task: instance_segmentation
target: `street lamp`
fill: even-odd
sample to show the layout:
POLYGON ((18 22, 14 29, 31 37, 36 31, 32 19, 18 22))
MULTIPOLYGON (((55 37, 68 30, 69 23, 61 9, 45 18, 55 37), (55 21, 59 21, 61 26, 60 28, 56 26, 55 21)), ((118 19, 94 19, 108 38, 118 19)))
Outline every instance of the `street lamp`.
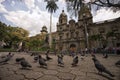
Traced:
POLYGON ((89 44, 88 35, 87 23, 86 19, 87 19, 85 12, 83 15, 83 19, 85 31, 85 35, 86 43, 86 48, 88 49, 89 48, 89 44))

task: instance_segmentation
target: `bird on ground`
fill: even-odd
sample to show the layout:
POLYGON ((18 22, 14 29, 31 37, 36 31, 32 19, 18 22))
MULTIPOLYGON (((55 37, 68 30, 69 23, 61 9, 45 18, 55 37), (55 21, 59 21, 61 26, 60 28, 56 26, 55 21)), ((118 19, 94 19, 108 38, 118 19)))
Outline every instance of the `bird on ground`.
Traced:
POLYGON ((50 55, 46 54, 46 59, 47 61, 52 60, 52 58, 48 56, 50 55))
POLYGON ((33 53, 32 51, 31 56, 36 56, 38 54, 34 52, 33 53))
POLYGON ((108 54, 106 54, 102 57, 104 58, 108 58, 108 54))
POLYGON ((11 58, 15 55, 10 53, 10 52, 3 58, 1 58, 0 63, 4 64, 5 63, 6 63, 11 60, 11 58))
POLYGON ((0 58, 5 58, 6 56, 7 55, 2 56, 4 55, 0 56, 0 58))
POLYGON ((77 55, 74 59, 73 57, 73 63, 70 65, 74 66, 72 67, 77 66, 78 62, 79 62, 78 57, 77 55))
POLYGON ((32 67, 25 59, 24 57, 20 62, 20 65, 22 66, 22 70, 23 69, 31 68, 32 67))
POLYGON ((46 53, 47 54, 49 54, 50 50, 48 49, 46 53))
POLYGON ((47 67, 47 65, 45 59, 41 57, 43 56, 39 55, 39 61, 40 67, 47 67))
POLYGON ((114 75, 103 66, 96 58, 92 58, 93 61, 95 66, 99 73, 102 73, 103 72, 111 76, 112 77, 114 77, 114 75))
POLYGON ((96 55, 95 54, 91 54, 92 58, 96 58, 96 55))
POLYGON ((15 62, 19 64, 22 59, 25 59, 22 57, 20 58, 16 58, 15 60, 17 61, 15 62))
POLYGON ((120 60, 115 63, 116 66, 120 66, 120 60))
POLYGON ((58 65, 58 66, 63 67, 64 67, 63 56, 61 55, 62 56, 58 55, 58 61, 57 59, 58 65))
POLYGON ((37 62, 39 60, 39 56, 37 55, 35 56, 34 57, 34 62, 37 62))
POLYGON ((9 56, 9 57, 13 57, 15 55, 10 52, 6 55, 1 56, 1 58, 5 58, 9 56))

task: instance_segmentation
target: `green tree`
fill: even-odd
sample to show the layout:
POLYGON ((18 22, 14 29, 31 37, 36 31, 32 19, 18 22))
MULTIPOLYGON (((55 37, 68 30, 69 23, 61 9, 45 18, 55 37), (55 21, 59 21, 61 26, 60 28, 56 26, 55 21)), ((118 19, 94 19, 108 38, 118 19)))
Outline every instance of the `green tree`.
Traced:
POLYGON ((9 25, 8 27, 5 23, 0 22, 0 37, 1 35, 0 41, 4 40, 7 44, 7 46, 13 46, 20 42, 24 40, 28 37, 29 33, 28 31, 22 28, 17 27, 13 27, 9 25))
POLYGON ((84 4, 82 3, 87 3, 90 9, 93 8, 95 10, 97 10, 101 8, 102 7, 110 8, 114 11, 120 10, 120 0, 90 0, 88 1, 90 2, 85 2, 89 0, 67 0, 66 0, 67 7, 68 13, 69 11, 71 15, 71 17, 74 13, 76 17, 77 15, 77 14, 80 9, 80 7, 84 4))
POLYGON ((56 12, 55 11, 59 8, 58 7, 56 3, 56 1, 59 1, 57 0, 46 0, 47 2, 46 10, 47 8, 49 13, 50 11, 50 30, 49 41, 50 49, 52 46, 52 36, 51 32, 52 28, 52 14, 56 12))
POLYGON ((92 4, 104 7, 109 7, 120 8, 120 0, 91 0, 91 2, 92 4))

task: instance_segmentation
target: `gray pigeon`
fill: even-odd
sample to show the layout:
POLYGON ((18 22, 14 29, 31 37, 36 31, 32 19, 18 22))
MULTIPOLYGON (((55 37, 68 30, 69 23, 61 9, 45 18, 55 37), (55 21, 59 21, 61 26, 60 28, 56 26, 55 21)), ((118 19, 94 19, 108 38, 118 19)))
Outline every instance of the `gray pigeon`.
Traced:
POLYGON ((34 62, 37 62, 39 60, 39 56, 37 55, 35 56, 34 57, 34 62))
POLYGON ((108 58, 108 54, 106 54, 102 57, 104 58, 108 58))
POLYGON ((0 60, 0 63, 7 63, 9 60, 10 62, 10 60, 14 55, 13 53, 12 55, 9 51, 9 54, 8 54, 3 58, 0 60))
POLYGON ((48 61, 53 59, 47 55, 49 54, 46 54, 46 60, 48 61))
POLYGON ((39 55, 39 61, 40 67, 47 67, 47 65, 45 59, 41 57, 43 56, 39 55))
POLYGON ((70 65, 74 66, 72 67, 77 66, 78 62, 79 62, 78 57, 77 55, 74 59, 73 57, 73 63, 70 65))
POLYGON ((64 67, 63 56, 61 55, 62 56, 58 55, 58 66, 64 67))
POLYGON ((120 66, 120 60, 115 63, 116 66, 120 66))
POLYGON ((103 66, 96 58, 92 58, 92 59, 94 62, 95 66, 98 71, 98 72, 102 73, 103 72, 108 74, 112 77, 114 77, 114 75, 103 66))
POLYGON ((23 69, 30 68, 32 67, 25 59, 24 57, 20 62, 21 65, 23 69))
POLYGON ((18 58, 14 59, 16 60, 16 63, 20 63, 21 60, 24 59, 23 56, 22 58, 18 58))
POLYGON ((34 52, 33 52, 32 51, 31 56, 34 56, 38 54, 34 52))

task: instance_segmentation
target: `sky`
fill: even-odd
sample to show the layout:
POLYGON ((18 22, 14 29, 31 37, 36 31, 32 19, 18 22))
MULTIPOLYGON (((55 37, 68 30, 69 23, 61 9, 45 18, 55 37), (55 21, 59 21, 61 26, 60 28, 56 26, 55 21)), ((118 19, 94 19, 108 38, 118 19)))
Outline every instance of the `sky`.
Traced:
MULTIPOLYGON (((22 1, 14 0, 0 0, 0 21, 1 21, 7 24, 7 25, 11 25, 15 27, 19 27, 18 26, 23 28, 24 29, 28 30, 30 33, 29 37, 30 36, 33 36, 40 33, 41 29, 44 25, 48 28, 48 32, 49 32, 50 14, 46 9, 46 2, 45 2, 42 0, 20 0, 22 1)), ((118 11, 114 13, 111 9, 101 8, 100 10, 96 11, 92 10, 93 20, 95 22, 96 22, 112 19, 120 17, 120 11, 118 11)), ((66 4, 64 0, 59 0, 57 3, 57 4, 59 8, 56 12, 56 13, 53 14, 52 31, 53 32, 57 31, 56 30, 56 25, 58 21, 59 16, 64 8, 66 14, 67 14, 69 19, 70 19, 69 14, 67 12, 66 8, 66 4)))

